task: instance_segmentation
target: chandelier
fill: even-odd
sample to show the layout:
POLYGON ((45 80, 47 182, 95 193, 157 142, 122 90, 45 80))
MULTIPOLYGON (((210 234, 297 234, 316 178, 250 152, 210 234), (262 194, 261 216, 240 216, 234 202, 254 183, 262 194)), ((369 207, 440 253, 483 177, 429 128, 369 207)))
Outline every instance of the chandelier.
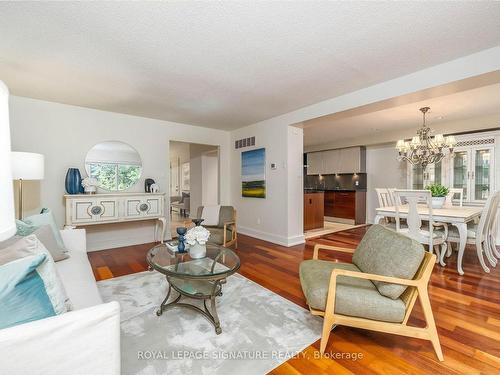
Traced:
POLYGON ((445 137, 441 134, 437 134, 434 138, 430 136, 431 130, 426 124, 426 113, 429 111, 430 107, 424 107, 419 109, 423 114, 423 122, 422 127, 417 132, 417 136, 414 136, 411 141, 406 141, 403 139, 397 141, 396 149, 398 150, 399 154, 398 159, 401 161, 407 161, 414 165, 420 165, 425 171, 426 165, 437 163, 443 159, 447 150, 449 154, 452 154, 456 141, 453 136, 449 136, 445 137))

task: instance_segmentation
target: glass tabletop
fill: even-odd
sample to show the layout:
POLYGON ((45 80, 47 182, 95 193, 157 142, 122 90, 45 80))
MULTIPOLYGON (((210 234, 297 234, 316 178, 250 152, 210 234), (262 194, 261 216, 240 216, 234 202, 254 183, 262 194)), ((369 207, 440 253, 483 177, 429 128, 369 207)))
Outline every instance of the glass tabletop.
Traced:
POLYGON ((147 255, 147 263, 154 269, 168 276, 181 278, 200 279, 205 279, 224 278, 236 272, 240 266, 240 261, 238 256, 231 250, 227 248, 213 244, 207 244, 206 257, 199 259, 193 259, 189 256, 189 252, 180 252, 171 250, 164 244, 159 244, 152 248, 147 255))

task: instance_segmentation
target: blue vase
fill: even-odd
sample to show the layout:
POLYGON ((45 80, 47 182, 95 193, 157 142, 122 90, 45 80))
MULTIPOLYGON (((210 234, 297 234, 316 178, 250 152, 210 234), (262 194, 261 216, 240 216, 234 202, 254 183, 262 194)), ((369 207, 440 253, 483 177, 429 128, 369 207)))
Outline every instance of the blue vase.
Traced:
POLYGON ((84 190, 81 184, 82 180, 80 172, 78 168, 69 168, 66 175, 65 182, 65 188, 68 194, 79 194, 84 192, 84 190))

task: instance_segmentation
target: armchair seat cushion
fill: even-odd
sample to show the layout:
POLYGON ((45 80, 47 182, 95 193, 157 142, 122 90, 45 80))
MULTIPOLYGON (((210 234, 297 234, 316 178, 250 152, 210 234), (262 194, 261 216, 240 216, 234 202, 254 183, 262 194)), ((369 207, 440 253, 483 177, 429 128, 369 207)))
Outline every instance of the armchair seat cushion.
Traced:
MULTIPOLYGON (((204 227, 210 231, 210 236, 208 240, 209 243, 214 243, 220 245, 224 244, 223 243, 223 228, 214 227, 208 226, 204 227)), ((230 230, 226 230, 226 239, 231 239, 231 232, 230 230)))
MULTIPOLYGON (((337 280, 335 306, 335 313, 338 314, 369 319, 390 322, 402 322, 405 315, 405 303, 400 299, 394 299, 386 297, 380 294, 378 290, 372 282, 368 280, 342 276, 338 276, 337 280)), ((300 279, 303 291, 306 297, 307 302, 310 307, 317 310, 325 311, 330 278, 332 270, 336 268, 360 272, 360 270, 356 265, 352 264, 318 260, 306 260, 301 263, 300 268, 300 279)))

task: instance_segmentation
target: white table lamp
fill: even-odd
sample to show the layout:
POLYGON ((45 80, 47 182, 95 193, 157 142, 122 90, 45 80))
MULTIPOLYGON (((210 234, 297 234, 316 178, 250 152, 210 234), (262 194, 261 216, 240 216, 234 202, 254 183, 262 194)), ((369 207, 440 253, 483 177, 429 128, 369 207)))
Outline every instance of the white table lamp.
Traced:
POLYGON ((23 215, 23 180, 42 180, 44 177, 44 158, 43 154, 23 152, 11 152, 12 179, 19 180, 19 218, 22 219, 23 215))
POLYGON ((0 242, 14 235, 16 231, 15 219, 14 202, 11 169, 10 160, 11 156, 9 118, 9 111, 8 102, 9 92, 4 83, 0 80, 0 208, 0 242))

